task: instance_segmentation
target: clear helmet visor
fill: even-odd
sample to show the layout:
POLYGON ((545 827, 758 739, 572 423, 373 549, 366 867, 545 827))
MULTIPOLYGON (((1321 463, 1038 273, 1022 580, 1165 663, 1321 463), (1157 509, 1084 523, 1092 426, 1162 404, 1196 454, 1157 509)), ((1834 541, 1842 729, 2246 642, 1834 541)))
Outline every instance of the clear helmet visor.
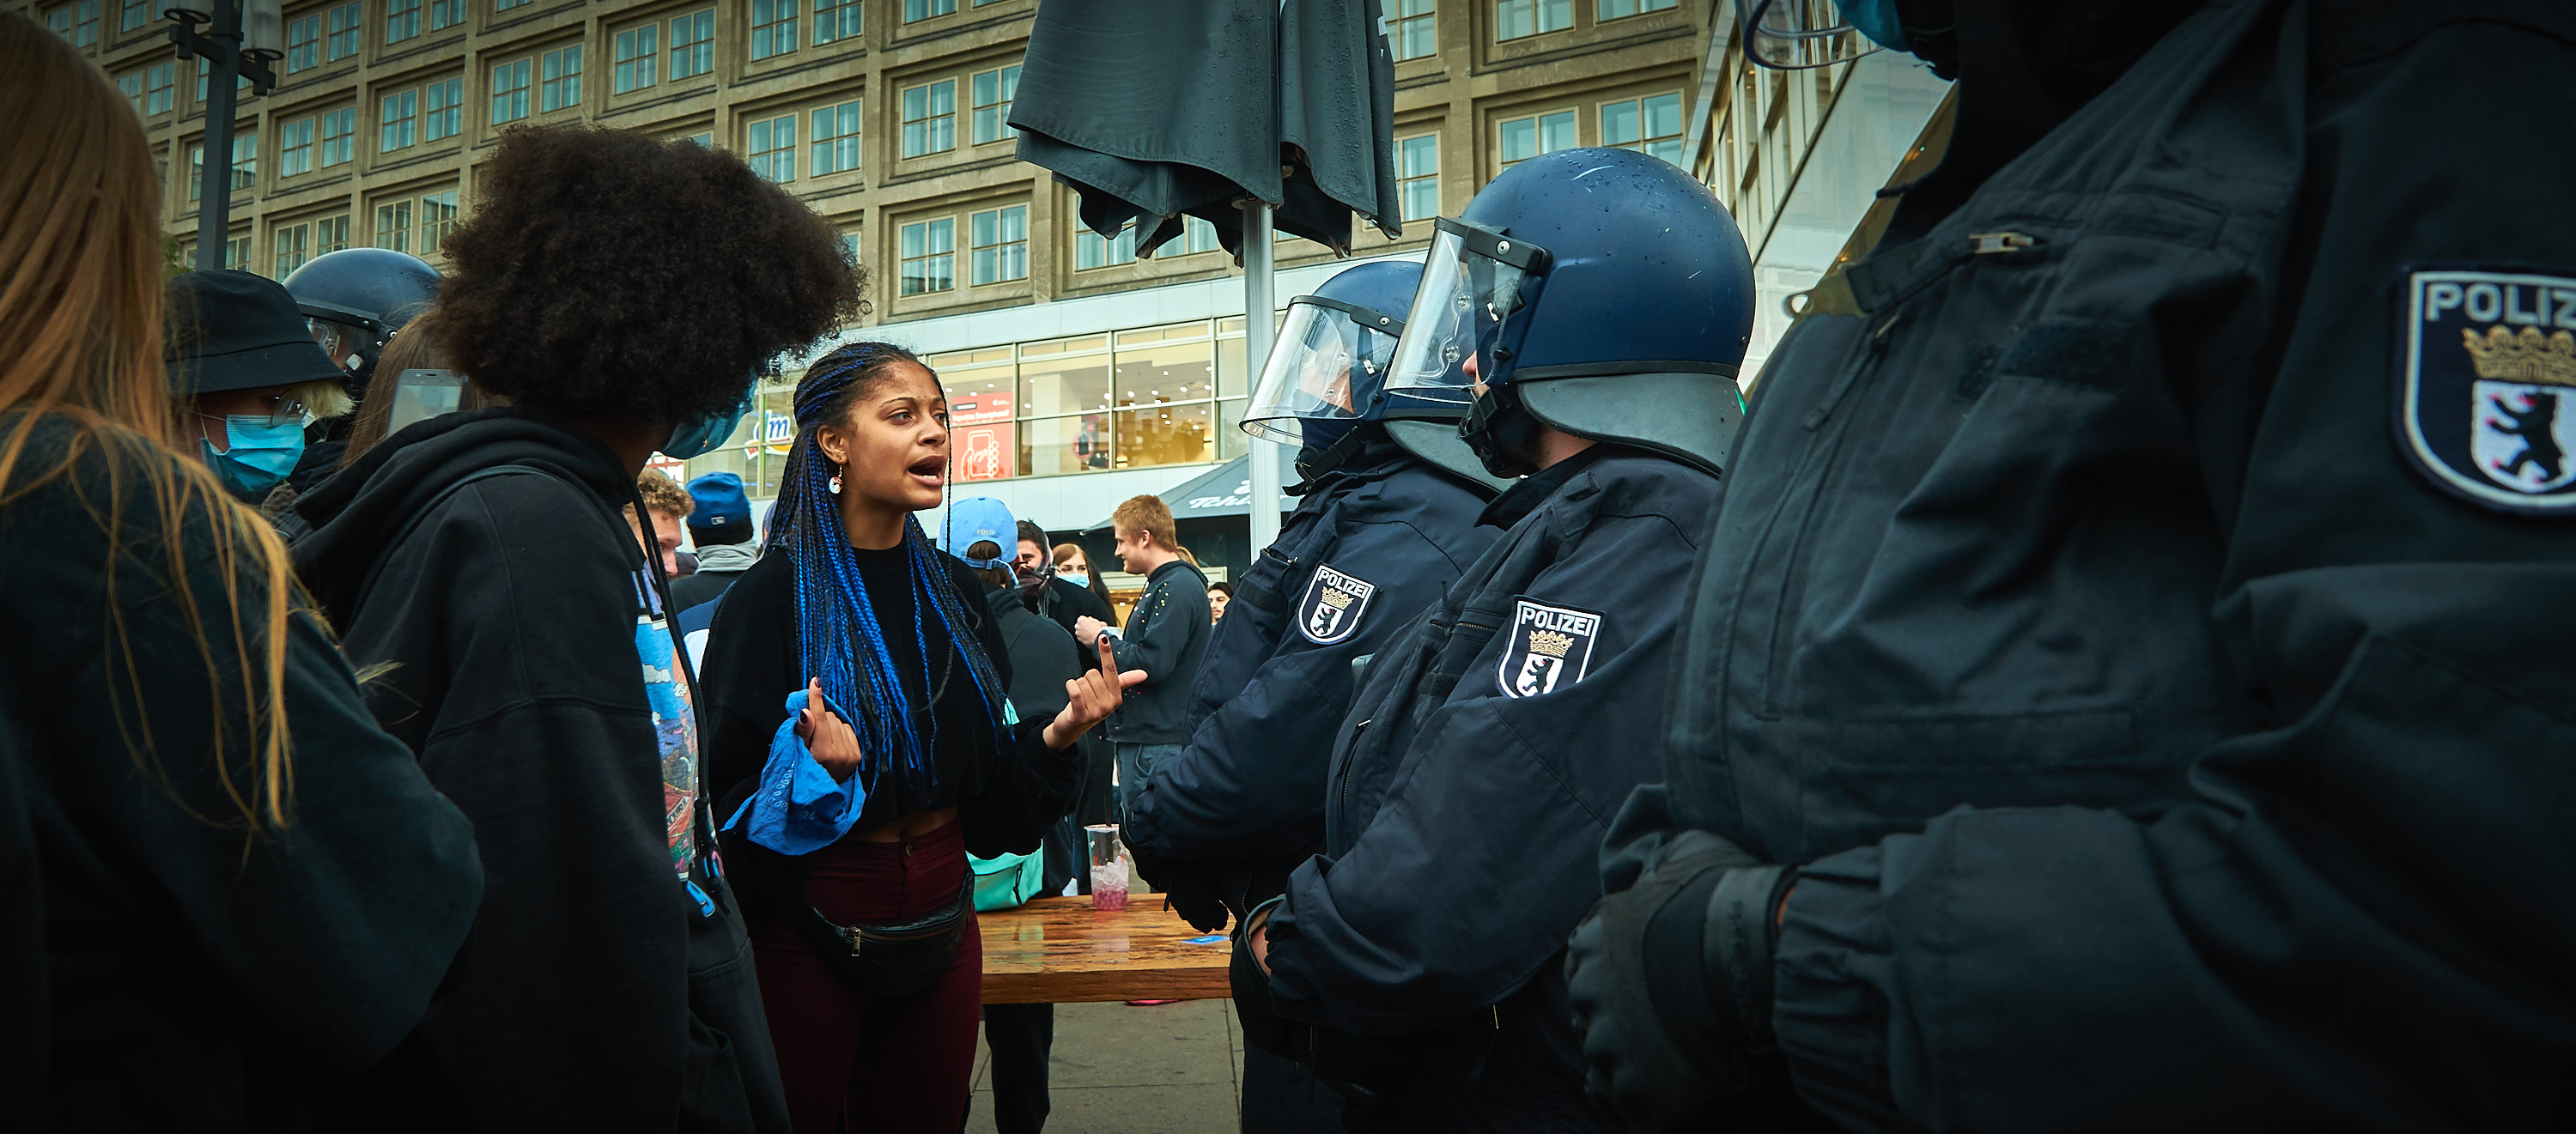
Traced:
POLYGON ((1479 382, 1500 376, 1495 354, 1515 313, 1523 307, 1535 277, 1521 267, 1485 254, 1475 246, 1494 242, 1495 237, 1443 220, 1439 224, 1387 383, 1388 390, 1426 401, 1456 404, 1473 402, 1479 382))
POLYGON ((1298 445, 1302 443, 1301 421, 1356 421, 1363 417, 1393 358, 1398 340, 1392 331, 1403 326, 1392 319, 1306 296, 1291 301, 1284 323, 1250 399, 1241 427, 1248 433, 1298 445), (1384 326, 1362 326, 1362 319, 1384 326))

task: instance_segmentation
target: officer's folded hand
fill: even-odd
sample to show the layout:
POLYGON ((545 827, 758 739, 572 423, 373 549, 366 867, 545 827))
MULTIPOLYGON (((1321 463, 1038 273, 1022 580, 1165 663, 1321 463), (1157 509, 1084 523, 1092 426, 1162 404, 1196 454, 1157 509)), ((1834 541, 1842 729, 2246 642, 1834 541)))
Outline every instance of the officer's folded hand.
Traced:
POLYGON ((1692 830, 1675 838, 1634 887, 1601 899, 1569 940, 1566 974, 1592 1093, 1638 1132, 1711 1128, 1753 1082, 1778 1078, 1769 1025, 1773 925, 1771 915, 1785 874, 1717 836, 1692 830))
POLYGON ((1208 874, 1149 851, 1140 844, 1130 844, 1129 848, 1139 875, 1166 897, 1166 905, 1200 933, 1214 933, 1225 930, 1231 915, 1221 899, 1219 888, 1208 874))

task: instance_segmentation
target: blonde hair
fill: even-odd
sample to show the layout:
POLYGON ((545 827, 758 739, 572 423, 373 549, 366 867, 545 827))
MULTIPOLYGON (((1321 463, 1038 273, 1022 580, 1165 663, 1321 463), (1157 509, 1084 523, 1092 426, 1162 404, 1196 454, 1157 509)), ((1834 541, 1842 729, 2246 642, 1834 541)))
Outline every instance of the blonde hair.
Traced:
MULTIPOLYGON (((140 123, 119 91, 69 45, 22 16, 0 14, 0 409, 18 416, 0 435, 0 506, 81 468, 100 470, 99 484, 70 480, 109 540, 103 575, 109 658, 109 698, 120 736, 139 765, 170 785, 150 733, 146 701, 167 691, 144 689, 118 588, 117 567, 147 548, 159 551, 159 578, 144 581, 149 602, 172 603, 191 632, 216 723, 205 743, 242 827, 284 828, 290 821, 292 769, 284 694, 287 618, 304 603, 281 541, 259 516, 232 500, 201 461, 185 450, 163 362, 163 250, 157 215, 160 184, 140 123), (121 543, 122 520, 136 497, 148 502, 159 546, 121 543), (27 458, 38 425, 69 424, 71 440, 42 468, 27 458), (209 553, 219 593, 202 595, 190 579, 191 557, 209 553), (247 755, 226 750, 237 726, 247 755), (219 647, 209 629, 225 630, 228 645, 219 647), (182 537, 202 526, 204 543, 182 537)), ((180 805, 199 820, 218 823, 182 801, 180 805)))
POLYGON ((1147 536, 1148 543, 1178 549, 1175 522, 1166 501, 1155 495, 1139 495, 1122 502, 1113 510, 1112 521, 1116 527, 1147 536))
POLYGON ((669 476, 658 469, 646 468, 637 476, 637 489, 646 506, 653 511, 685 519, 694 511, 694 500, 686 489, 669 476))

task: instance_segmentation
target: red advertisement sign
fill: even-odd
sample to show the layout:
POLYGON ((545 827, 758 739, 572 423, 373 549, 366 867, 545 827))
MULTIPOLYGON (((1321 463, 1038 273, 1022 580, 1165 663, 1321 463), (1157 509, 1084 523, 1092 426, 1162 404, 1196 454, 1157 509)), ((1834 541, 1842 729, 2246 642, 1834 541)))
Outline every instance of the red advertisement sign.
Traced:
POLYGON ((1015 447, 1014 400, 1011 391, 993 391, 955 397, 950 401, 952 461, 955 479, 962 482, 1002 479, 1011 475, 1015 447))

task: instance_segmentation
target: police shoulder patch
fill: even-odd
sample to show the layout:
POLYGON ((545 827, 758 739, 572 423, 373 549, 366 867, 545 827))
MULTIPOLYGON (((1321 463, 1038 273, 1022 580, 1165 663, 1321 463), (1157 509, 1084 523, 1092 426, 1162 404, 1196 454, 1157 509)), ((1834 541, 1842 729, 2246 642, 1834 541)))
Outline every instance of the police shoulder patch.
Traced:
POLYGON ((2395 414, 2399 444, 2420 472, 2453 494, 2496 510, 2525 514, 2576 513, 2576 276, 2499 268, 2488 270, 2422 270, 2410 272, 2402 305, 2395 414))
POLYGON ((1315 644, 1329 645, 1346 640, 1355 632, 1376 589, 1375 585, 1327 565, 1319 564, 1296 611, 1297 624, 1301 633, 1315 644))
POLYGON ((1549 605, 1519 598, 1498 667, 1497 678, 1499 690, 1510 697, 1531 697, 1570 687, 1582 681, 1605 618, 1600 613, 1549 605))

